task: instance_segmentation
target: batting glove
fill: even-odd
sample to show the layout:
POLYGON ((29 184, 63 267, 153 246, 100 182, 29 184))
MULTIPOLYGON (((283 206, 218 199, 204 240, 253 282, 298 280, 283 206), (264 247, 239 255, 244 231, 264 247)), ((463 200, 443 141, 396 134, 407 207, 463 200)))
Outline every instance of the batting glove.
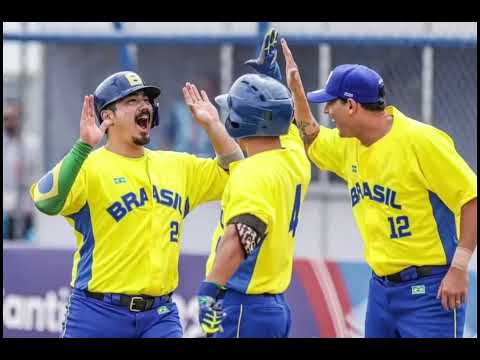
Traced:
POLYGON ((259 56, 257 59, 251 59, 246 61, 245 64, 250 66, 258 72, 266 75, 276 79, 276 80, 281 81, 282 77, 280 69, 277 60, 277 54, 278 32, 273 28, 265 35, 259 56))
POLYGON ((221 326, 221 321, 223 320, 224 314, 222 310, 222 304, 217 298, 223 288, 213 282, 203 281, 200 286, 197 295, 199 306, 199 323, 203 331, 208 336, 223 330, 221 326))

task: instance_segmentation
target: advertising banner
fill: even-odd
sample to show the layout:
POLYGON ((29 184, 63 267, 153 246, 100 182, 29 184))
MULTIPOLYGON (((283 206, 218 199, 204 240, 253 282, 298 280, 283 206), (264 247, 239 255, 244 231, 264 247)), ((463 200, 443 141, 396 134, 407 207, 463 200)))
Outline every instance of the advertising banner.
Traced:
MULTIPOLYGON (((364 337, 364 326, 370 270, 365 263, 335 262, 317 259, 295 258, 292 282, 286 294, 292 313, 292 323, 290 338, 320 338, 364 337)), ((70 291, 69 285, 74 250, 52 249, 4 248, 3 261, 3 337, 59 337, 70 291)), ((204 276, 206 256, 190 255, 182 255, 179 263, 180 283, 174 295, 180 313, 185 338, 202 337, 197 318, 198 308, 195 296, 196 291, 204 276)), ((467 314, 464 337, 477 337, 477 272, 470 272, 467 314)))

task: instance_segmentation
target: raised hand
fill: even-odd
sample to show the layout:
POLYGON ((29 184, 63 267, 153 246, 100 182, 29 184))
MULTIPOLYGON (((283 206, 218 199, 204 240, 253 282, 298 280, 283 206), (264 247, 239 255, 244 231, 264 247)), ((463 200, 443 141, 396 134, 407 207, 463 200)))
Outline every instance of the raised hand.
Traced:
POLYGON ((294 60, 293 56, 287 44, 286 40, 282 37, 281 43, 284 56, 286 64, 286 68, 285 68, 288 86, 292 92, 299 94, 300 92, 304 94, 304 90, 299 71, 298 67, 294 60))
POLYGON ((80 124, 80 139, 84 142, 94 147, 98 144, 104 135, 106 130, 110 126, 112 125, 113 121, 109 119, 103 121, 100 126, 97 126, 95 119, 94 102, 93 95, 89 95, 84 97, 84 101, 81 115, 80 124))
POLYGON ((304 89, 301 79, 298 67, 294 60, 290 50, 284 38, 281 41, 286 64, 286 74, 288 87, 291 91, 294 104, 294 114, 299 131, 306 148, 310 146, 319 133, 320 128, 311 111, 304 89))
POLYGON ((277 55, 278 33, 273 27, 265 36, 262 45, 259 55, 257 59, 251 59, 246 61, 245 64, 250 66, 258 72, 274 78, 281 82, 282 78, 281 73, 277 60, 277 55))
POLYGON ((183 89, 183 93, 186 105, 187 105, 195 121, 201 126, 206 129, 213 124, 220 121, 218 112, 216 108, 210 101, 207 94, 204 90, 201 90, 201 95, 194 84, 187 82, 183 89))

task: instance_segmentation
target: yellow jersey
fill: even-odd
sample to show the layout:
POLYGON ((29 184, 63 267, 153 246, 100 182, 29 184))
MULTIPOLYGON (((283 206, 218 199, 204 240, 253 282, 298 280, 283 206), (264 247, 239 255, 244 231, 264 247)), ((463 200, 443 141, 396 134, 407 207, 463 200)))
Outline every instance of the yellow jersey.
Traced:
POLYGON ((253 253, 246 258, 224 286, 246 294, 260 294, 264 293, 277 294, 284 292, 290 284, 293 261, 295 232, 298 224, 300 211, 311 177, 311 166, 306 154, 296 126, 291 124, 288 134, 280 137, 282 149, 265 151, 239 161, 230 164, 230 176, 222 197, 220 222, 213 235, 212 246, 206 269, 207 276, 214 263, 217 246, 224 233, 225 224, 237 215, 246 214, 254 215, 266 224, 266 236, 257 246, 253 253))
MULTIPOLYGON (((100 292, 161 296, 174 291, 178 284, 178 263, 185 216, 201 203, 220 199, 228 177, 227 172, 220 167, 215 159, 203 159, 184 153, 146 150, 141 158, 128 158, 112 152, 103 147, 91 152, 82 165, 60 213, 64 216, 75 231, 77 246, 74 257, 71 286, 78 289, 100 292)), ((58 193, 56 184, 49 193, 43 193, 36 182, 31 189, 32 197, 36 202, 58 193)), ((53 168, 53 179, 57 178, 62 161, 53 168)))
POLYGON ((337 129, 321 128, 319 134, 308 150, 308 156, 320 169, 334 172, 348 183, 353 214, 364 243, 366 261, 377 275, 382 276, 396 273, 409 266, 438 265, 450 264, 458 240, 460 211, 463 205, 477 196, 477 180, 476 175, 456 151, 452 139, 444 132, 434 127, 407 117, 394 107, 390 106, 385 109, 393 119, 392 127, 386 135, 368 147, 363 146, 357 138, 341 138, 337 129))

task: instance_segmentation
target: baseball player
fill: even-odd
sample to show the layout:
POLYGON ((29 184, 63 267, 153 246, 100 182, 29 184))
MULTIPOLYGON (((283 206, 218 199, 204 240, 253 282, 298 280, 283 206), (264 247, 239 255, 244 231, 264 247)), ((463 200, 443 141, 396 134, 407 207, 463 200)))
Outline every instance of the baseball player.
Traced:
MULTIPOLYGON (((220 221, 214 234, 210 256, 207 263, 206 280, 202 282, 198 291, 200 325, 207 336, 222 338, 257 337, 283 338, 288 336, 291 320, 289 307, 284 295, 291 279, 295 237, 300 211, 310 180, 310 165, 296 126, 291 125, 293 118, 293 103, 288 89, 276 79, 262 74, 246 74, 236 80, 227 94, 218 96, 215 101, 227 111, 226 128, 231 137, 236 138, 247 154, 247 159, 230 164, 230 176, 222 197, 220 221)), ((272 45, 266 52, 276 52, 276 32, 272 31, 267 34, 265 43, 272 45)), ((268 60, 259 58, 259 62, 277 60, 269 55, 268 60)), ((269 69, 276 69, 274 65, 265 67, 265 72, 270 73, 269 69)))
MULTIPOLYGON (((62 337, 125 337, 129 338, 168 337, 182 337, 182 331, 177 308, 171 297, 178 284, 178 264, 184 217, 200 204, 220 198, 228 177, 226 169, 230 161, 244 158, 240 148, 227 134, 214 106, 207 101, 200 101, 190 107, 195 120, 206 130, 218 155, 217 159, 201 159, 189 154, 164 151, 152 151, 143 147, 148 143, 151 129, 158 124, 158 105, 155 101, 161 90, 154 86, 145 86, 139 75, 133 72, 118 72, 104 80, 91 95, 85 97, 80 122, 80 137, 71 150, 53 169, 31 187, 31 195, 37 208, 48 215, 63 215, 75 231, 78 246, 74 254, 71 285, 73 289, 68 305, 62 337), (106 131, 107 144, 92 152, 106 131), (95 115, 101 125, 96 126, 95 115)), ((187 83, 183 90, 185 97, 199 93, 195 87, 187 83)))
POLYGON ((286 42, 281 40, 286 61, 287 80, 293 95, 296 119, 310 158, 320 169, 334 172, 347 182, 354 217, 364 242, 366 261, 372 269, 365 326, 365 337, 462 337, 465 318, 465 308, 468 285, 468 264, 477 242, 477 176, 456 151, 452 139, 441 130, 410 118, 393 106, 386 106, 384 83, 379 74, 366 66, 349 64, 337 66, 331 73, 324 88, 305 95, 299 72, 286 42), (326 104, 325 111, 336 124, 336 130, 318 126, 309 108, 308 101, 326 104))

